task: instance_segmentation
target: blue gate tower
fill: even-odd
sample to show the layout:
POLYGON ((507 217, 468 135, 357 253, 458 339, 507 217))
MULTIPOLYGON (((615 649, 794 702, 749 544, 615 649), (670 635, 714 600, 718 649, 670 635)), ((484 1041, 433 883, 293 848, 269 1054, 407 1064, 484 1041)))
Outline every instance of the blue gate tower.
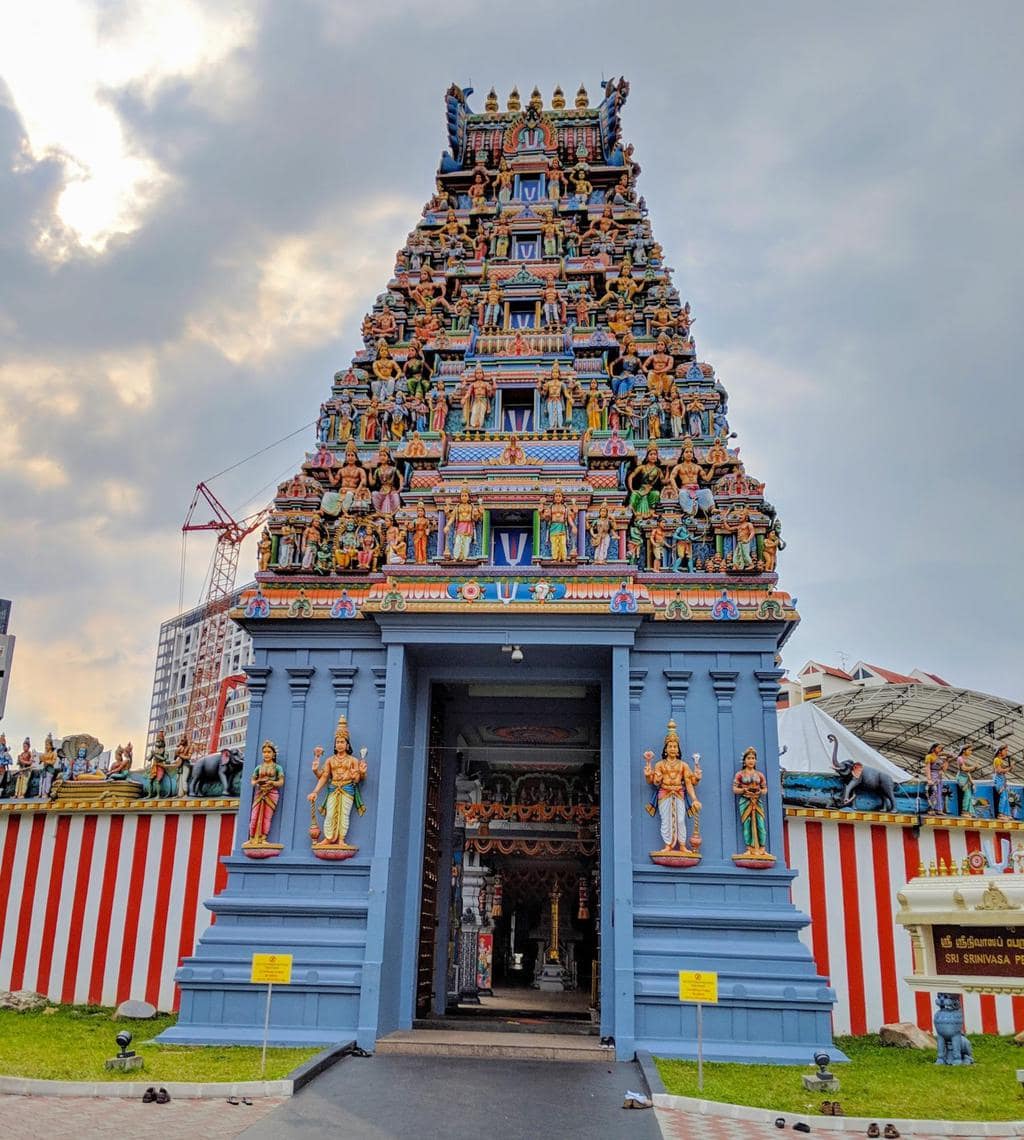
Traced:
POLYGON ((695 1055, 695 1008, 678 1001, 679 970, 717 970, 720 1002, 704 1010, 705 1055, 712 1059, 802 1062, 830 1043, 832 993, 798 935, 809 920, 790 903, 776 733, 777 653, 799 618, 775 573, 782 526, 759 481, 745 471, 728 417, 728 392, 695 347, 690 304, 682 302, 636 186, 639 169, 619 130, 628 83, 610 81, 594 104, 582 86, 573 99, 488 95, 480 112, 456 85, 445 96, 448 141, 432 195, 362 326, 362 344, 334 380, 300 471, 280 486, 260 546, 256 583, 234 614, 254 639, 246 771, 227 888, 208 903, 217 919, 179 970, 181 1018, 164 1040, 251 1043, 262 1039, 263 995, 248 979, 253 951, 293 954, 292 984, 274 993, 270 1040, 280 1044, 355 1041, 370 1050, 382 1036, 506 996, 590 1012, 595 1031, 615 1039, 617 1054, 695 1055))

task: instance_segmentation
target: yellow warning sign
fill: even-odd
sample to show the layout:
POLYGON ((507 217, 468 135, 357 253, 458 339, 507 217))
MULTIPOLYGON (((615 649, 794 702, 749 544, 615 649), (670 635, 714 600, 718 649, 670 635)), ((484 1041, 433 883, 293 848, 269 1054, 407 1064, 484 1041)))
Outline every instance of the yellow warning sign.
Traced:
POLYGON ((252 958, 251 975, 250 982, 255 983, 290 984, 293 959, 292 954, 285 954, 253 953, 252 958))
POLYGON ((718 977, 717 972, 709 972, 679 971, 679 1001, 713 1004, 718 1003, 718 977))

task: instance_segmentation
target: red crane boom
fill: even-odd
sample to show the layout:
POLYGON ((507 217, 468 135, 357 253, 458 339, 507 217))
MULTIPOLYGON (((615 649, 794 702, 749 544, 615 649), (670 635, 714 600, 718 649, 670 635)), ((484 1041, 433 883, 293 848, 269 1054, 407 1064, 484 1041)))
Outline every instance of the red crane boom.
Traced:
POLYGON ((216 531, 217 542, 198 633, 196 660, 185 724, 185 732, 191 742, 212 751, 216 748, 219 725, 217 721, 221 666, 228 630, 228 612, 234 591, 240 546, 244 539, 261 525, 268 512, 266 508, 240 521, 235 520, 205 483, 199 482, 182 529, 185 533, 197 531, 216 531), (211 508, 212 518, 207 522, 192 521, 201 499, 211 508))

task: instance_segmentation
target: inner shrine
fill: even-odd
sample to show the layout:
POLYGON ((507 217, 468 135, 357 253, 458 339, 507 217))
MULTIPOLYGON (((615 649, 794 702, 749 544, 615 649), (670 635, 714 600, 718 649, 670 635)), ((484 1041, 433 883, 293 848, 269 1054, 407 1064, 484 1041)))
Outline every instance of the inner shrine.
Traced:
POLYGON ((473 111, 469 91, 452 85, 444 99, 448 138, 433 192, 362 325, 362 342, 333 379, 300 471, 280 485, 259 546, 257 582, 233 615, 253 637, 246 775, 227 887, 208 903, 217 920, 178 971, 181 1016, 166 1040, 255 1043, 263 1037, 263 993, 248 981, 253 950, 294 954, 293 983, 274 996, 270 1034, 276 1044, 354 1040, 366 1050, 392 1031, 487 1011, 585 1020, 626 1059, 641 1047, 665 1056, 695 1055, 695 1008, 677 1000, 679 970, 717 970, 720 1001, 703 1012, 704 1052, 708 1059, 802 1061, 831 1041, 832 992, 797 935, 809 920, 793 906, 785 860, 776 721, 777 653, 799 618, 791 597, 777 586, 782 526, 761 482, 744 468, 724 385, 696 348, 692 306, 680 296, 638 188, 639 165, 620 131, 629 85, 620 78, 597 93, 510 95, 503 110, 494 91, 473 111))

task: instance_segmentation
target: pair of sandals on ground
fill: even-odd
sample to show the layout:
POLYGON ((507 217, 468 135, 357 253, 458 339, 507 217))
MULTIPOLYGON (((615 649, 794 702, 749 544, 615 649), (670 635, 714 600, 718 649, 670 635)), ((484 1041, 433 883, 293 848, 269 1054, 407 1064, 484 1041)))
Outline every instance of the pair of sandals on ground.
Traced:
MULTIPOLYGON (((866 1131, 866 1135, 874 1140, 874 1138, 883 1137, 887 1140, 896 1140, 901 1134, 892 1123, 886 1123, 883 1131, 876 1122, 871 1122, 866 1131)), ((823 1101, 821 1108, 823 1115, 845 1115, 839 1103, 834 1101, 823 1101)), ((810 1126, 804 1122, 799 1121, 792 1126, 794 1131, 811 1132, 810 1126)), ((776 1127, 782 1129, 786 1128, 786 1120, 782 1116, 775 1120, 776 1127)))
MULTIPOLYGON (((892 1123, 887 1123, 882 1131, 876 1121, 867 1126, 866 1136, 873 1138, 883 1137, 887 1140, 894 1140, 901 1135, 892 1123)), ((826 1115, 841 1116, 845 1115, 839 1101, 822 1101, 821 1110, 822 1114, 826 1115)))
POLYGON ((162 1087, 158 1089, 153 1087, 148 1087, 142 1097, 143 1103, 152 1103, 165 1104, 169 1103, 171 1099, 170 1095, 166 1089, 162 1087))

